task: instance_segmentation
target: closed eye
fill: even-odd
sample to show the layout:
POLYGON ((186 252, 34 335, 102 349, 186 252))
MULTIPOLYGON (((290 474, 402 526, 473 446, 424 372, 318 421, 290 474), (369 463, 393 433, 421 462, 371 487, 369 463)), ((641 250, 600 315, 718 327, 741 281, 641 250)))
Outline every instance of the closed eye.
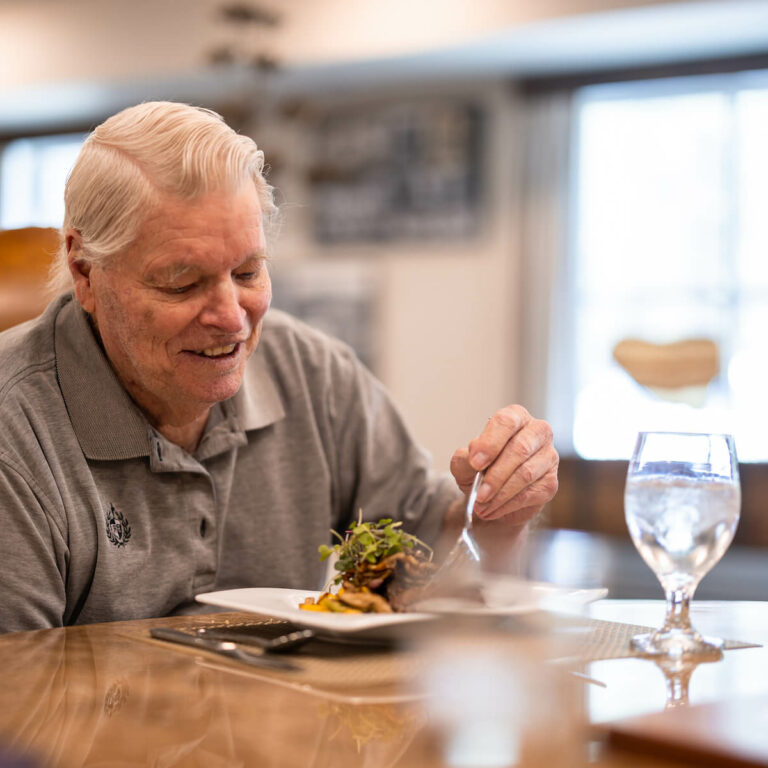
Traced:
POLYGON ((246 284, 254 281, 259 277, 263 269, 263 258, 254 266, 249 269, 246 269, 240 272, 233 273, 236 280, 246 284))
POLYGON ((190 292, 196 285, 196 283, 190 283, 185 285, 179 286, 170 286, 162 288, 163 291, 169 294, 174 295, 179 295, 190 292))

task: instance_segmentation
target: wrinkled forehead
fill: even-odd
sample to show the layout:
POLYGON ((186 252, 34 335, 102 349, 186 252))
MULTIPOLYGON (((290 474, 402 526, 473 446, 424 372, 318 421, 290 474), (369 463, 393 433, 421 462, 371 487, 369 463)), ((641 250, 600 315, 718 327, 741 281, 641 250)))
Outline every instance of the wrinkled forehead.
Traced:
POLYGON ((173 267, 177 272, 191 265, 200 267, 210 262, 214 267, 220 263, 240 263, 248 259, 266 257, 266 239, 264 231, 262 211, 257 193, 253 186, 245 185, 235 192, 225 191, 211 193, 192 199, 164 196, 151 206, 141 223, 137 237, 126 255, 134 261, 139 260, 145 268, 173 267))

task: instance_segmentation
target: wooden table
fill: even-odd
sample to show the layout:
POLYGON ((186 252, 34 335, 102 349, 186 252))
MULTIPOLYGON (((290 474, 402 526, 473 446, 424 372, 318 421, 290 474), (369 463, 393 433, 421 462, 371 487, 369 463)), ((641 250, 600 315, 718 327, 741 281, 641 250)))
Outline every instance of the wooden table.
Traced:
MULTIPOLYGON (((508 755, 506 765, 534 766, 594 764, 608 768, 668 765, 658 759, 607 749, 592 727, 623 717, 666 709, 669 683, 652 661, 632 657, 579 663, 578 645, 590 641, 577 631, 559 632, 554 645, 543 624, 517 623, 500 634, 486 627, 418 633, 407 647, 355 649, 338 644, 307 646, 293 657, 310 671, 297 674, 262 672, 206 653, 149 639, 149 626, 193 627, 255 621, 251 614, 219 614, 74 627, 0 636, 0 765, 12 755, 27 759, 30 766, 234 766, 324 768, 409 766, 478 765, 481 751, 508 755), (552 664, 553 650, 562 660, 552 664)), ((691 675, 687 695, 690 705, 768 692, 768 649, 756 647, 727 651, 720 662, 700 665, 691 675)), ((694 603, 694 623, 703 631, 740 640, 768 644, 768 603, 694 603)), ((660 601, 603 600, 589 607, 591 618, 653 626, 660 623, 664 608, 660 601)))

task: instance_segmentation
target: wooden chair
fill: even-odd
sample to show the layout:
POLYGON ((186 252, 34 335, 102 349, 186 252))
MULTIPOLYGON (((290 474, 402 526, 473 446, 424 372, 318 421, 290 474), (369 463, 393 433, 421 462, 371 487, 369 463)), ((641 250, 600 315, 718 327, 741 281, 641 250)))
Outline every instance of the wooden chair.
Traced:
POLYGON ((43 310, 51 297, 46 285, 49 269, 59 245, 58 230, 51 228, 28 227, 20 229, 0 230, 0 331, 36 316, 43 310))

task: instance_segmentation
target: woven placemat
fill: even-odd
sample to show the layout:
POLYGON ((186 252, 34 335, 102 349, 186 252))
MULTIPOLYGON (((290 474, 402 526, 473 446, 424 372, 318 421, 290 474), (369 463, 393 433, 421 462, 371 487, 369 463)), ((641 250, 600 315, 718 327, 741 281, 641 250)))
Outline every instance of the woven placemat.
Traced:
MULTIPOLYGON (((653 632, 656 628, 647 626, 615 622, 595 619, 585 621, 585 637, 584 642, 578 644, 576 656, 583 661, 594 661, 620 658, 639 657, 630 647, 630 641, 635 635, 653 632)), ((732 650, 742 648, 757 647, 761 644, 725 639, 724 644, 724 650, 732 650)))
MULTIPOLYGON (((240 663, 180 645, 172 646, 174 650, 203 658, 205 665, 238 670, 262 678, 268 678, 323 691, 345 691, 390 688, 394 690, 405 681, 415 680, 424 665, 423 645, 368 644, 320 639, 314 639, 292 652, 288 656, 300 668, 292 672, 252 668, 240 663)), ((494 632, 492 641, 502 653, 507 645, 511 653, 518 651, 521 637, 535 638, 537 634, 550 640, 553 634, 563 642, 554 643, 568 658, 580 663, 603 660, 636 657, 629 644, 634 635, 654 631, 652 627, 594 619, 547 618, 544 623, 523 620, 507 626, 506 631, 494 632)), ((290 631, 294 626, 281 620, 256 618, 251 614, 216 614, 202 617, 188 617, 184 627, 189 632, 201 627, 232 630, 269 637, 290 631)), ((726 639, 724 650, 753 647, 759 644, 726 639)), ((150 637, 146 629, 130 633, 133 637, 157 644, 169 645, 150 637)))

